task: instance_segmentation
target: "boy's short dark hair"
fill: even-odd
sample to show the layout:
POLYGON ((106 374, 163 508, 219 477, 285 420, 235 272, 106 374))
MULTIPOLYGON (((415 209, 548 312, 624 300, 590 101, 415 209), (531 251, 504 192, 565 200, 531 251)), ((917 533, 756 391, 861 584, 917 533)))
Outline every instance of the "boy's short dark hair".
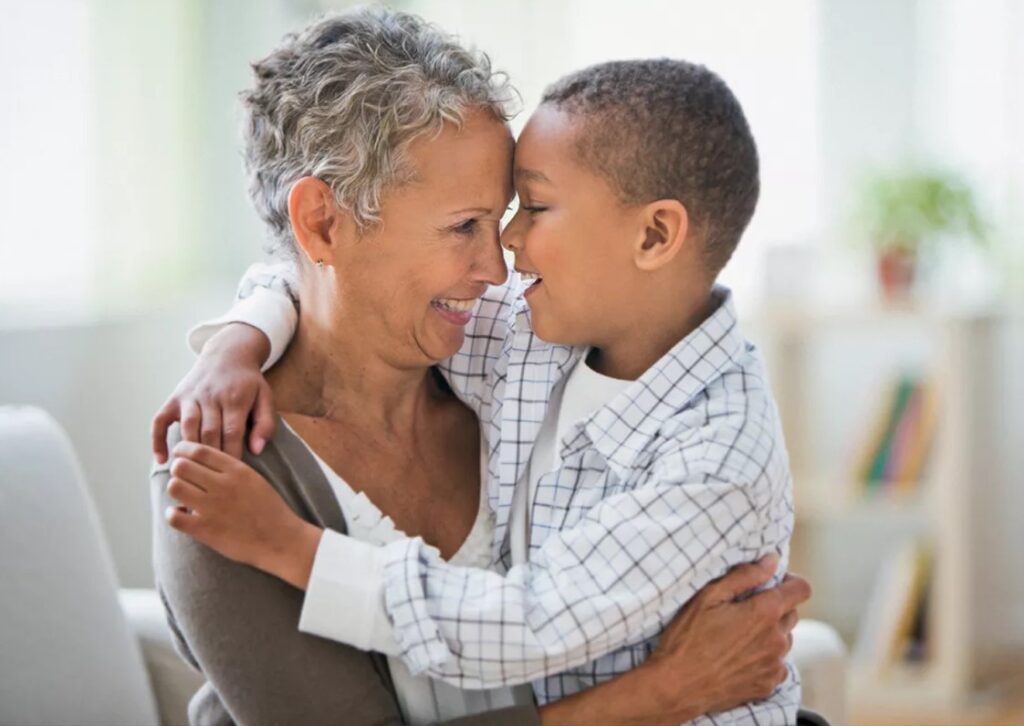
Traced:
POLYGON ((716 275, 728 262, 753 214, 759 194, 759 165, 756 145, 739 103, 723 80, 703 66, 672 59, 603 62, 564 77, 546 89, 542 101, 582 120, 574 146, 580 162, 606 178, 625 204, 641 204, 660 199, 676 199, 685 204, 691 222, 702 235, 709 270, 716 275))

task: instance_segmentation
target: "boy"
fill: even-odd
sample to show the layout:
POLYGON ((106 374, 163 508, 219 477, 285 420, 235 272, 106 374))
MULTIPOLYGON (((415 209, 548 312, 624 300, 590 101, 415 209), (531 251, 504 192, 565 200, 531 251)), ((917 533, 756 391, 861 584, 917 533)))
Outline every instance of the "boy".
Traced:
MULTIPOLYGON (((737 564, 777 552, 784 573, 792 524, 791 482, 781 429, 761 361, 739 333, 729 291, 714 284, 753 214, 759 190, 757 150, 739 105, 725 84, 707 69, 677 60, 607 62, 569 76, 550 88, 519 139, 513 176, 521 207, 501 237, 527 287, 521 298, 509 287, 495 288, 481 301, 461 351, 441 368, 456 393, 478 414, 490 448, 488 490, 496 521, 494 554, 502 573, 451 567, 418 539, 399 541, 380 550, 328 531, 321 539, 308 589, 302 629, 362 648, 400 654, 410 667, 470 688, 532 680, 540 704, 564 697, 636 667, 651 653, 661 628, 700 587, 737 564), (355 632, 345 612, 330 619, 324 562, 351 562, 351 587, 383 614, 373 632, 355 632)), ((799 681, 794 669, 768 699, 708 718, 708 722, 794 723, 799 699, 799 681)), ((290 332, 288 296, 264 294, 227 318, 264 329, 278 354, 290 332)), ((242 286, 288 290, 287 273, 270 271, 242 286)), ((212 331, 209 326, 192 337, 199 346, 212 331)))

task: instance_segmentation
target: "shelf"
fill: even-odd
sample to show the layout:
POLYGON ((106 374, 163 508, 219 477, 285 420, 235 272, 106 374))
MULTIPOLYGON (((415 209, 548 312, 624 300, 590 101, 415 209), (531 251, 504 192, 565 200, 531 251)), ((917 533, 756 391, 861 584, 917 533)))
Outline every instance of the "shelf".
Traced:
POLYGON ((927 484, 923 482, 912 486, 908 491, 882 491, 870 494, 863 493, 863 484, 851 483, 828 487, 822 485, 823 479, 818 478, 810 481, 804 479, 796 486, 795 515, 798 522, 814 523, 850 519, 903 518, 924 522, 928 517, 929 498, 927 494, 927 484), (827 491, 831 496, 823 495, 827 491))
POLYGON ((850 702, 855 714, 908 714, 915 713, 921 716, 925 714, 946 711, 956 704, 956 699, 933 666, 927 663, 911 665, 907 664, 891 667, 882 672, 869 671, 855 665, 851 666, 848 683, 850 702))
POLYGON ((892 322, 909 321, 930 324, 1007 317, 1014 313, 990 307, 945 307, 873 301, 860 305, 805 305, 771 305, 745 318, 743 322, 748 322, 757 328, 780 331, 807 331, 834 326, 887 324, 892 322))
POLYGON ((956 713, 975 707, 988 682, 1024 669, 1024 654, 999 664, 995 660, 1014 624, 1009 608, 990 608, 1005 580, 992 564, 990 547, 1008 547, 1007 535, 993 532, 990 522, 1003 515, 999 499, 978 490, 978 484, 1001 474, 992 443, 1006 435, 991 412, 1006 404, 1002 391, 992 385, 993 377, 1003 375, 1006 321, 1018 319, 1020 311, 930 307, 893 307, 878 305, 770 307, 749 318, 757 326, 787 438, 793 472, 796 526, 791 553, 791 566, 810 580, 816 592, 807 612, 836 626, 853 641, 871 603, 883 564, 912 541, 934 548, 928 618, 930 659, 926 664, 852 674, 849 700, 853 717, 871 713, 873 723, 898 723, 879 715, 902 713, 904 724, 931 723, 931 714, 956 713), (899 490, 866 493, 846 452, 859 443, 835 417, 851 412, 863 395, 874 395, 874 378, 904 370, 909 363, 927 369, 941 397, 937 423, 923 481, 899 490), (836 386, 849 386, 833 397, 836 386))

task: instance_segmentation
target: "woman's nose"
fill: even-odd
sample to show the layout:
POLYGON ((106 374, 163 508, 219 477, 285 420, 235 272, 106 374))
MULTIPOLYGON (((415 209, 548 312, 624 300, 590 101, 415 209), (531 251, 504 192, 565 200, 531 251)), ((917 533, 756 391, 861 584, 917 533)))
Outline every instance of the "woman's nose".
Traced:
POLYGON ((508 279, 508 267, 505 260, 499 238, 494 240, 491 244, 485 245, 482 253, 482 259, 478 260, 478 268, 482 281, 492 285, 501 285, 508 279))

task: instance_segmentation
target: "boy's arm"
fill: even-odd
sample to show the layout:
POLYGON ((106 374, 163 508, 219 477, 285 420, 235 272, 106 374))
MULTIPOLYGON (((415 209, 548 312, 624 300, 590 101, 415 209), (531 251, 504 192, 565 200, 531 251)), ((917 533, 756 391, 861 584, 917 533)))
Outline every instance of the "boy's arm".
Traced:
POLYGON ((168 456, 166 441, 169 427, 177 421, 181 422, 182 437, 187 441, 199 442, 223 450, 236 458, 241 458, 244 434, 252 417, 249 448, 257 454, 273 433, 274 423, 271 391, 261 373, 280 358, 294 334, 298 318, 294 265, 289 264, 257 264, 250 267, 241 280, 233 307, 223 316, 200 324, 189 332, 188 343, 201 356, 154 417, 152 425, 152 449, 158 463, 166 463, 168 456))
MULTIPOLYGON (((486 688, 525 682, 582 665, 615 650, 652 638, 695 593, 733 566, 765 555, 778 545, 755 535, 764 527, 749 488, 709 476, 693 475, 682 480, 671 476, 600 502, 577 525, 552 533, 527 563, 514 566, 507 574, 450 565, 418 538, 399 541, 385 546, 377 576, 361 575, 359 584, 369 592, 381 582, 382 596, 367 592, 368 599, 384 598, 392 638, 413 673, 425 673, 464 688, 486 688)), ((335 534, 324 538, 317 559, 331 551, 332 568, 314 567, 303 615, 315 599, 318 570, 337 583, 346 581, 346 562, 370 560, 369 545, 335 534)), ((344 614, 317 618, 317 627, 303 627, 308 632, 366 648, 382 649, 371 634, 353 632, 344 614)))
MULTIPOLYGON (((219 333, 242 324, 262 333, 269 347, 261 363, 262 370, 269 369, 280 359, 291 340, 297 327, 299 302, 295 266, 291 263, 257 263, 248 268, 240 281, 232 307, 222 316, 200 323, 189 331, 187 339, 189 346, 195 354, 201 353, 209 341, 219 333)), ((248 342, 252 338, 245 338, 241 342, 248 342)))
MULTIPOLYGON (((169 425, 181 420, 184 440, 204 443, 241 458, 243 435, 251 416, 250 449, 257 454, 274 429, 271 393, 261 373, 277 362, 292 339, 298 322, 298 295, 293 264, 255 264, 246 271, 239 286, 234 305, 224 316, 199 324, 188 333, 188 344, 201 357, 155 416, 152 426, 152 449, 159 464, 167 461, 166 436, 169 425)), ((466 332, 464 344, 457 354, 438 366, 456 394, 480 416, 491 391, 490 376, 503 350, 504 339, 508 331, 515 291, 514 282, 487 289, 466 332)))

